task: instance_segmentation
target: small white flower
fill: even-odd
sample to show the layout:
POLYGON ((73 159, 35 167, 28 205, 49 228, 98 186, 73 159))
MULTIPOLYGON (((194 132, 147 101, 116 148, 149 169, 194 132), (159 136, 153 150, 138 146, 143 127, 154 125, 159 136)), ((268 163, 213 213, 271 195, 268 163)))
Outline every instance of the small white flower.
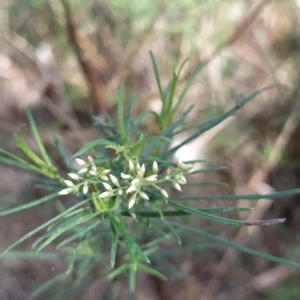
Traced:
POLYGON ((135 168, 133 163, 130 159, 128 163, 129 163, 129 169, 131 172, 134 171, 135 168))
POLYGON ((121 172, 121 174, 120 174, 122 179, 129 180, 127 179, 132 179, 133 177, 131 175, 127 174, 125 174, 121 172))
POLYGON ((132 185, 126 190, 126 194, 133 192, 137 190, 137 186, 136 185, 132 185))
POLYGON ((176 190, 181 191, 182 191, 182 190, 179 184, 175 182, 173 182, 173 186, 176 190))
POLYGON ((100 175, 100 179, 103 181, 108 181, 108 177, 105 175, 100 175))
POLYGON ((146 183, 147 182, 153 182, 157 181, 157 175, 151 175, 145 178, 146 183))
POLYGON ((131 185, 136 185, 140 182, 140 178, 136 178, 132 180, 131 185))
POLYGON ((73 187, 74 185, 74 183, 73 182, 68 180, 64 180, 64 183, 69 187, 73 187))
POLYGON ((86 164, 87 163, 83 160, 79 158, 75 158, 75 159, 78 164, 78 165, 82 166, 86 164))
POLYGON ((123 189, 119 188, 118 190, 118 194, 119 196, 123 195, 123 189))
POLYGON ((102 198, 107 198, 112 196, 112 192, 110 191, 107 191, 103 192, 97 197, 102 198))
POLYGON ((98 175, 97 171, 95 171, 91 170, 90 172, 89 170, 89 174, 91 174, 93 176, 97 176, 98 175))
POLYGON ((153 171, 156 175, 158 171, 158 165, 156 161, 153 161, 152 168, 153 171))
POLYGON ((83 168, 79 170, 78 173, 79 174, 83 174, 87 172, 88 170, 88 168, 83 168))
POLYGON ((74 173, 68 173, 68 176, 73 179, 76 180, 82 179, 81 178, 78 174, 74 173))
POLYGON ((82 190, 82 191, 85 196, 88 192, 88 184, 86 181, 85 183, 82 190))
POLYGON ((111 174, 109 174, 109 176, 113 184, 118 187, 120 186, 119 182, 116 176, 115 176, 111 174))
POLYGON ((112 191, 112 187, 108 184, 103 182, 102 185, 103 183, 104 188, 108 191, 112 191))
POLYGON ((134 205, 136 201, 136 199, 135 195, 131 197, 128 202, 128 208, 131 209, 134 205))
POLYGON ((187 183, 186 178, 181 174, 177 175, 175 177, 176 182, 182 185, 187 183))
POLYGON ((149 200, 149 198, 147 194, 143 192, 139 192, 139 196, 144 199, 147 200, 149 200))
POLYGON ((94 163, 94 159, 90 156, 88 156, 88 160, 92 165, 94 163))
POLYGON ((108 175, 106 174, 110 173, 110 169, 103 169, 105 170, 101 170, 100 174, 101 172, 101 175, 108 175))
POLYGON ((179 160, 178 161, 177 165, 178 167, 178 168, 186 172, 190 172, 192 170, 193 166, 194 165, 189 164, 185 164, 179 160))
POLYGON ((165 197, 168 198, 169 197, 167 192, 163 189, 159 189, 160 193, 165 197))
POLYGON ((170 175, 166 175, 165 178, 167 180, 171 180, 171 176, 170 175))
POLYGON ((95 164, 94 163, 91 167, 91 171, 96 172, 97 172, 97 168, 95 164))
POLYGON ((70 192, 69 188, 67 188, 62 190, 57 194, 62 195, 66 195, 70 193, 70 192))
POLYGON ((137 165, 137 174, 139 177, 143 177, 145 173, 145 166, 143 163, 141 167, 138 163, 137 165))

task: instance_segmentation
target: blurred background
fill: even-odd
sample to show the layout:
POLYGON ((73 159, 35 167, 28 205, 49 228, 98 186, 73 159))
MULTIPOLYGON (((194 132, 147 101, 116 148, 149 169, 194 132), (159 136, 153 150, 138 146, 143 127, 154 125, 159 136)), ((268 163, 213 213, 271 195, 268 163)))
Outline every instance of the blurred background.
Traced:
MULTIPOLYGON (((181 76, 179 88, 183 87, 191 72, 201 63, 210 60, 209 65, 200 73, 186 97, 182 110, 192 103, 195 107, 188 120, 190 124, 216 116, 237 104, 245 96, 268 85, 275 87, 261 94, 239 112, 237 116, 228 119, 177 154, 185 159, 206 159, 209 166, 226 165, 227 171, 202 175, 201 180, 226 182, 222 187, 202 187, 205 194, 230 194, 269 193, 300 187, 300 134, 298 122, 300 118, 299 94, 300 84, 300 0, 241 1, 227 0, 175 0, 171 1, 157 0, 68 0, 0 0, 0 146, 15 152, 13 134, 25 123, 24 108, 29 106, 32 110, 43 140, 52 155, 56 157, 52 134, 56 133, 70 157, 86 142, 96 137, 90 116, 101 116, 107 111, 116 120, 116 88, 119 83, 124 83, 126 94, 135 96, 134 114, 149 109, 159 110, 158 94, 148 50, 154 52, 164 87, 168 83, 173 68, 189 58, 181 76)), ((246 299, 285 300, 300 299, 300 276, 299 271, 224 248, 201 247, 200 239, 195 247, 169 254, 156 264, 163 268, 173 268, 166 283, 142 274, 138 280, 136 299, 196 299, 207 300, 246 299)), ((260 228, 233 229, 190 218, 192 226, 211 226, 215 233, 230 240, 239 241, 252 248, 274 255, 300 261, 300 196, 286 198, 253 202, 242 201, 229 203, 240 206, 250 206, 254 208, 250 214, 233 215, 240 219, 288 218, 283 225, 260 228)), ((31 292, 42 283, 65 269, 65 263, 48 256, 39 260, 29 259, 16 253, 0 261, 0 298, 6 300, 32 299, 31 292)), ((45 192, 32 184, 29 174, 0 165, 0 209, 41 197, 45 192)), ((55 207, 45 205, 15 215, 0 218, 0 246, 1 250, 55 213, 55 207)), ((107 284, 106 280, 98 280, 83 293, 59 299, 100 299, 107 284)), ((102 299, 125 299, 126 282, 114 282, 111 296, 102 299)), ((142 125, 146 134, 155 134, 150 117, 142 125)), ((30 240, 15 250, 30 250, 30 240)), ((34 148, 30 134, 25 139, 34 148)), ((203 203, 214 206, 219 203, 203 203)))

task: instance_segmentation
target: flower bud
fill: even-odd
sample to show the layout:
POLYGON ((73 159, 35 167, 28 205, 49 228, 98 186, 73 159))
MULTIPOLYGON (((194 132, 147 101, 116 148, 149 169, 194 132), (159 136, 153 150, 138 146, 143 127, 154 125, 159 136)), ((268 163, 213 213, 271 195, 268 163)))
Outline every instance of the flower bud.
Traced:
POLYGON ((111 180, 114 185, 119 187, 120 185, 119 186, 119 182, 117 178, 117 177, 111 174, 109 174, 109 176, 111 180))
POLYGON ((88 192, 88 184, 86 181, 85 183, 82 190, 82 191, 85 196, 88 192))
POLYGON ((173 182, 173 186, 176 190, 181 191, 182 191, 182 190, 179 184, 175 182, 173 182))
POLYGON ((133 196, 129 199, 128 206, 128 208, 131 209, 134 205, 136 201, 136 196, 135 195, 133 196))
POLYGON ((168 198, 169 197, 167 192, 163 189, 161 189, 159 190, 162 195, 166 198, 168 198))
POLYGON ((87 163, 83 160, 79 158, 75 158, 75 159, 79 166, 82 166, 86 164, 87 163))
POLYGON ((68 176, 73 179, 75 180, 79 180, 80 178, 81 177, 77 174, 75 173, 68 173, 68 176))
POLYGON ((107 191, 112 191, 112 187, 108 184, 104 182, 102 183, 104 187, 107 191))
POLYGON ((135 168, 133 163, 130 159, 128 163, 129 163, 129 169, 132 173, 133 172, 135 168))
POLYGON ((149 198, 147 194, 143 192, 139 192, 139 196, 144 199, 147 200, 149 200, 149 198))
POLYGON ((156 161, 153 161, 152 168, 153 171, 156 175, 158 172, 158 165, 156 161))

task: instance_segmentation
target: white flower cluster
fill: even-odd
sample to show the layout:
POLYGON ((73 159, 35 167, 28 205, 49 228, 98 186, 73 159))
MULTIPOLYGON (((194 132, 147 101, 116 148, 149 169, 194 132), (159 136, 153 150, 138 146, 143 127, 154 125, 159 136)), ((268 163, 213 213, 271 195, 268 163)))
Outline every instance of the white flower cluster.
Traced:
POLYGON ((150 175, 146 176, 146 171, 145 164, 133 163, 130 159, 128 162, 128 172, 126 173, 121 172, 119 178, 109 172, 112 170, 97 167, 94 162, 93 158, 89 156, 87 162, 78 158, 75 159, 81 169, 76 173, 69 173, 68 176, 74 181, 68 180, 64 180, 67 187, 59 192, 60 195, 66 195, 72 193, 76 194, 81 191, 85 195, 89 193, 99 191, 98 199, 105 199, 110 198, 113 196, 126 194, 132 194, 128 201, 128 209, 132 208, 140 199, 149 200, 149 197, 144 189, 146 186, 150 186, 159 191, 162 196, 168 199, 168 194, 166 190, 161 188, 156 184, 171 182, 174 188, 181 191, 181 185, 186 184, 186 179, 183 174, 189 173, 193 166, 178 162, 176 171, 172 173, 170 169, 167 170, 167 174, 162 179, 158 179, 158 165, 155 160, 152 165, 152 170, 149 171, 150 175), (100 181, 105 189, 100 192, 96 187, 96 186, 100 181), (121 185, 119 182, 120 178, 121 185))

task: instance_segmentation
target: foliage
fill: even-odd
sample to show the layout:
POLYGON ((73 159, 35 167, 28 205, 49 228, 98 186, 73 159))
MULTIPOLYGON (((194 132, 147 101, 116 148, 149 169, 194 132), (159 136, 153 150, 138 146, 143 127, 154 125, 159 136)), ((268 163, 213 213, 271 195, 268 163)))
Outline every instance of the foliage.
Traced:
MULTIPOLYGON (((175 119, 176 113, 195 78, 208 63, 206 62, 197 67, 178 96, 176 88, 184 62, 177 73, 174 69, 170 83, 164 88, 161 82, 155 57, 150 53, 162 106, 160 113, 151 110, 143 112, 135 118, 131 115, 134 102, 134 97, 129 98, 127 107, 124 111, 124 100, 123 89, 120 85, 117 90, 118 106, 118 124, 114 123, 108 114, 105 121, 94 118, 95 125, 106 135, 87 144, 74 155, 74 162, 70 162, 57 138, 54 139, 58 152, 65 164, 68 178, 59 172, 45 149, 30 110, 26 110, 32 134, 40 152, 40 156, 33 152, 27 144, 21 131, 15 136, 17 145, 26 158, 22 158, 0 148, 0 161, 11 166, 37 173, 48 179, 41 181, 46 190, 52 190, 50 194, 31 202, 12 208, 0 212, 1 216, 12 214, 64 196, 73 199, 72 205, 65 207, 53 218, 26 234, 1 253, 1 257, 9 254, 12 249, 35 234, 40 233, 32 246, 37 251, 31 255, 38 257, 47 246, 56 242, 57 253, 62 253, 69 263, 66 271, 38 288, 32 295, 37 296, 44 293, 52 286, 63 279, 68 280, 70 274, 77 273, 77 280, 66 292, 75 293, 78 289, 82 289, 82 279, 86 277, 95 265, 101 265, 109 252, 110 271, 104 268, 100 275, 112 281, 126 273, 128 278, 130 295, 134 293, 137 272, 144 272, 162 279, 167 277, 151 264, 153 254, 158 253, 164 242, 172 236, 180 245, 182 236, 188 232, 200 235, 217 246, 229 246, 249 254, 256 255, 274 262, 296 267, 300 267, 299 263, 294 262, 255 251, 237 243, 228 241, 203 229, 193 228, 171 220, 175 217, 195 216, 226 225, 240 226, 249 225, 269 225, 285 221, 282 219, 247 222, 219 216, 219 213, 227 212, 248 211, 247 207, 223 207, 194 209, 187 200, 211 200, 242 199, 257 200, 263 198, 277 198, 300 193, 300 189, 286 191, 269 195, 240 195, 224 196, 220 195, 208 196, 204 195, 179 197, 172 194, 173 188, 181 192, 181 186, 188 184, 187 178, 201 172, 217 171, 223 168, 210 168, 195 170, 192 166, 199 161, 174 162, 172 158, 177 150, 236 113, 239 109, 269 87, 256 91, 243 99, 235 106, 220 116, 189 126, 185 125, 185 121, 192 108, 186 109, 179 119, 175 119), (138 127, 139 121, 149 114, 153 115, 159 133, 155 136, 145 136, 138 127), (186 132, 190 135, 177 146, 171 147, 171 141, 181 132, 186 132), (110 243, 110 249, 106 246, 110 243)), ((54 299, 65 296, 61 294, 54 299)))

